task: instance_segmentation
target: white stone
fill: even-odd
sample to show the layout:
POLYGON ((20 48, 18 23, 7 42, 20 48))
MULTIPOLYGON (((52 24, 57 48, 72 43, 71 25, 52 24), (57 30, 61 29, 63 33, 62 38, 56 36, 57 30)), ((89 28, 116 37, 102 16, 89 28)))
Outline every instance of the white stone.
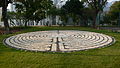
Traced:
POLYGON ((60 30, 58 35, 58 31, 57 30, 53 30, 51 31, 44 31, 32 32, 21 34, 7 38, 5 41, 6 44, 13 47, 27 50, 38 51, 47 51, 56 52, 61 51, 59 52, 69 51, 67 52, 71 51, 74 51, 83 50, 96 48, 101 47, 108 45, 109 45, 115 41, 112 37, 106 35, 93 32, 82 31, 72 30, 60 30))

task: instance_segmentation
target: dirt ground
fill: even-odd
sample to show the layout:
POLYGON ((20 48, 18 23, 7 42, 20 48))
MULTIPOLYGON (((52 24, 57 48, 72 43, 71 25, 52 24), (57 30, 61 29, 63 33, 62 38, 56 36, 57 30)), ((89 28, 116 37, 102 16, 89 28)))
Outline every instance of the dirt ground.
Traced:
MULTIPOLYGON (((10 33, 20 32, 19 31, 21 30, 19 29, 10 29, 10 33)), ((0 28, 0 35, 7 33, 5 32, 7 31, 3 28, 0 28)))

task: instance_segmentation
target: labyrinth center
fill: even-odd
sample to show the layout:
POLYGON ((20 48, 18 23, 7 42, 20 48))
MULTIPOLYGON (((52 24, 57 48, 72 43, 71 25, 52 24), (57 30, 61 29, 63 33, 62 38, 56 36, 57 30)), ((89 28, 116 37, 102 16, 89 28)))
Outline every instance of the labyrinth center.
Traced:
POLYGON ((64 30, 56 31, 58 30, 54 30, 50 31, 44 31, 32 32, 21 34, 14 36, 12 36, 6 39, 5 40, 4 42, 5 44, 15 48, 20 49, 34 51, 43 51, 58 52, 63 52, 76 51, 90 49, 101 47, 112 44, 114 41, 115 40, 111 37, 103 34, 92 32, 83 31, 71 30, 64 30))

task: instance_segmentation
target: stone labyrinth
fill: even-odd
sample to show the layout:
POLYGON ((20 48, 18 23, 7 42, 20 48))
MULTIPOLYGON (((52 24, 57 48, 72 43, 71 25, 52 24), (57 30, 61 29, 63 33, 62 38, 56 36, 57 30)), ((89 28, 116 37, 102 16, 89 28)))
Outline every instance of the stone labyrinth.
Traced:
POLYGON ((21 34, 14 36, 12 36, 4 40, 4 42, 5 44, 15 48, 20 49, 34 51, 42 51, 57 52, 63 52, 76 51, 90 49, 101 47, 108 45, 111 45, 114 41, 115 40, 111 37, 103 34, 91 32, 84 31, 70 30, 64 30, 56 31, 58 30, 54 30, 50 31, 43 31, 33 32, 21 34))

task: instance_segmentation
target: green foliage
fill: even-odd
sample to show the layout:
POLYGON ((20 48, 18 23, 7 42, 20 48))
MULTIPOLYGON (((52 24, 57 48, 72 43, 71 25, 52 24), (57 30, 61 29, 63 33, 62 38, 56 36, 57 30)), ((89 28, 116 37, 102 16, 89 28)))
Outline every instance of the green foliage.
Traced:
POLYGON ((97 25, 97 23, 96 19, 97 21, 97 16, 99 12, 103 11, 103 9, 107 3, 108 0, 81 0, 86 3, 88 7, 92 8, 94 12, 94 15, 92 16, 93 18, 93 23, 92 24, 93 28, 98 28, 96 27, 100 25, 97 25))
POLYGON ((73 13, 74 14, 81 15, 83 11, 82 11, 84 7, 83 4, 84 3, 78 0, 69 0, 71 1, 67 1, 66 3, 62 8, 68 13, 73 13))
POLYGON ((67 21, 69 17, 73 17, 72 18, 74 22, 74 23, 78 23, 80 19, 79 19, 81 15, 82 17, 83 12, 83 8, 84 8, 83 2, 82 2, 78 0, 69 0, 69 2, 68 0, 64 6, 62 6, 61 11, 61 18, 65 23, 67 21), (66 20, 65 21, 65 19, 66 19, 66 20))
POLYGON ((88 5, 92 7, 94 10, 99 11, 103 11, 103 9, 105 6, 108 0, 81 0, 83 1, 87 3, 88 3, 88 5))
POLYGON ((60 9, 59 9, 54 6, 53 7, 49 9, 47 14, 53 16, 60 15, 61 13, 60 14, 60 9))
POLYGON ((38 21, 45 18, 47 16, 45 15, 52 6, 53 5, 51 0, 18 0, 15 5, 16 5, 16 8, 17 12, 23 14, 23 17, 27 20, 34 20, 38 21))
POLYGON ((120 1, 116 1, 110 8, 109 15, 111 18, 111 20, 117 20, 119 18, 120 8, 120 1))

